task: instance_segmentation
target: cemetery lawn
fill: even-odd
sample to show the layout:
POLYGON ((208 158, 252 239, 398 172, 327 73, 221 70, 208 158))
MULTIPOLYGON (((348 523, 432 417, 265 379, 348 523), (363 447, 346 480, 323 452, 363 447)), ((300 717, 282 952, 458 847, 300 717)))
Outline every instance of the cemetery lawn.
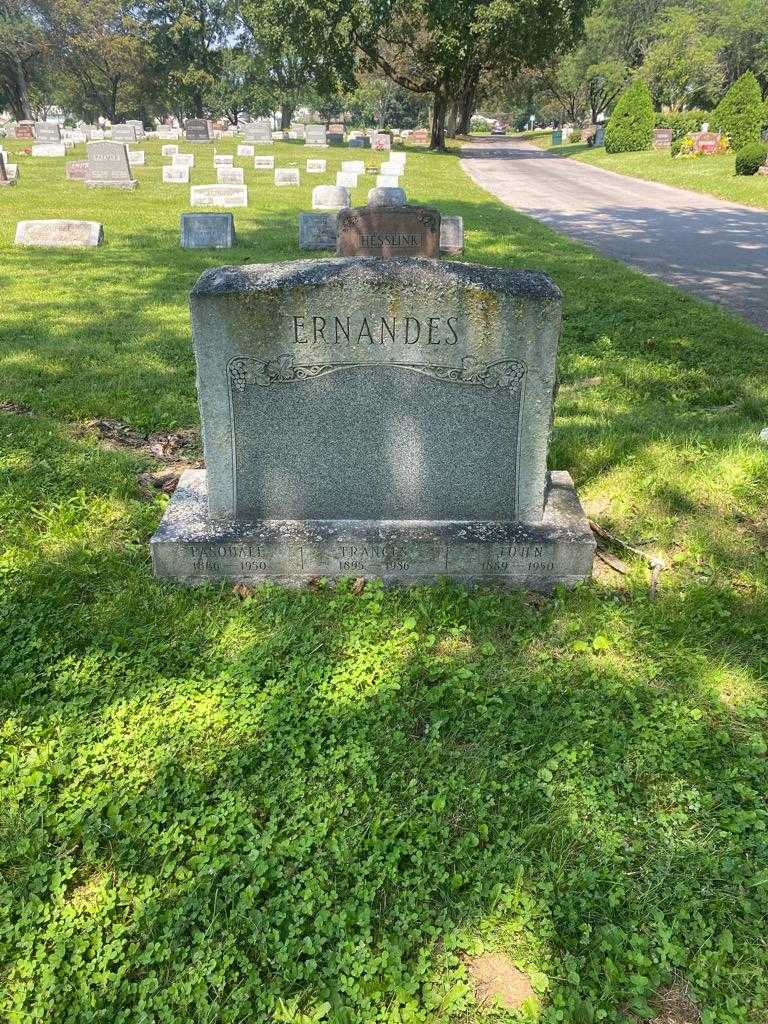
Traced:
MULTIPOLYGON (((590 585, 549 597, 449 586, 385 592, 376 584, 286 592, 267 586, 242 599, 227 585, 188 590, 152 580, 148 544, 168 498, 138 476, 162 468, 155 454, 194 462, 200 441, 174 455, 167 437, 153 448, 101 440, 89 421, 116 419, 141 436, 198 429, 186 294, 207 265, 297 259, 297 215, 322 177, 303 174, 304 156, 325 156, 331 170, 359 153, 275 144, 278 164, 301 163, 302 186, 279 189, 249 169, 250 207, 234 211, 240 245, 230 253, 181 251, 177 232, 188 188, 160 184, 159 143, 150 142, 134 194, 64 181, 64 160, 20 158, 21 184, 0 191, 3 302, 0 329, 0 688, 2 703, 0 854, 0 1019, 11 1024, 245 1024, 396 1024, 530 1020, 567 1024, 657 1019, 706 1024, 760 1024, 768 1011, 768 766, 766 680, 768 673, 768 448, 757 436, 768 421, 765 333, 605 258, 500 205, 462 175, 455 155, 410 154, 404 183, 409 195, 466 218, 468 261, 546 270, 564 290, 566 309, 551 466, 571 471, 593 521, 666 567, 652 587, 646 558, 614 545, 590 585), (483 951, 504 953, 527 976, 534 993, 519 1013, 478 1008, 467 969, 483 951), (49 250, 13 247, 16 220, 57 215, 103 220, 107 242, 101 249, 49 250)), ((192 182, 211 181, 211 146, 201 146, 192 182)))
POLYGON ((608 170, 633 177, 657 182, 714 196, 721 199, 760 209, 768 209, 768 176, 736 176, 734 153, 693 158, 672 158, 669 153, 650 151, 634 153, 608 154, 603 147, 593 148, 581 143, 551 147, 551 133, 524 134, 520 140, 532 142, 540 148, 608 170))

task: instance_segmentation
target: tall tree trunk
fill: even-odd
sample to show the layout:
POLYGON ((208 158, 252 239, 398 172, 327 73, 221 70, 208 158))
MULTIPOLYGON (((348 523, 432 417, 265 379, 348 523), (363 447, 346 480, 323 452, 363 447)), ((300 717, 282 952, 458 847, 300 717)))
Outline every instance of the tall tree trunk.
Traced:
POLYGON ((435 92, 433 96, 432 121, 431 130, 430 149, 437 150, 445 150, 445 125, 448 106, 448 97, 443 83, 435 92))
POLYGON ((286 102, 282 102, 281 107, 280 130, 288 130, 292 121, 295 110, 295 106, 286 102))
POLYGON ((465 135, 469 134, 471 119, 475 110, 480 73, 478 70, 474 70, 465 77, 458 103, 457 135, 465 135))
POLYGON ((17 56, 13 60, 16 82, 16 90, 18 98, 18 109, 14 112, 21 115, 19 119, 24 120, 32 120, 33 118, 24 69, 22 62, 17 56))
POLYGON ((449 107, 446 123, 446 135, 451 138, 455 138, 457 130, 457 125, 459 113, 457 101, 452 101, 449 107))

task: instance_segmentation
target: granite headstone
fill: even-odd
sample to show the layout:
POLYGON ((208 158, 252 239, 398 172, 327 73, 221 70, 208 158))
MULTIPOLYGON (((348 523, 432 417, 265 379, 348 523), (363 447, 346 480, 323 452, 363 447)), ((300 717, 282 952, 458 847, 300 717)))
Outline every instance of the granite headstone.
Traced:
POLYGON ((590 575, 595 543, 567 473, 546 471, 561 315, 561 293, 544 274, 422 259, 333 259, 206 270, 192 291, 191 308, 206 469, 185 471, 151 543, 155 575, 191 584, 221 580, 299 584, 318 577, 383 577, 386 582, 426 582, 442 577, 547 590, 559 583, 572 586, 590 575))

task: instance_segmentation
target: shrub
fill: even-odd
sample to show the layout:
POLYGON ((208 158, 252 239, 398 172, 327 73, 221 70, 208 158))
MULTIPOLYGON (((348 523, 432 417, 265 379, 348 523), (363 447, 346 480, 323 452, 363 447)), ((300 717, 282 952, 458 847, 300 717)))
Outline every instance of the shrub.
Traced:
POLYGON ((759 142, 764 110, 759 84, 752 72, 745 72, 728 90, 712 114, 712 125, 718 130, 727 134, 734 149, 739 150, 751 142, 759 142))
POLYGON ((571 135, 568 141, 573 144, 581 142, 582 138, 582 134, 580 130, 574 130, 571 135))
POLYGON ((605 150, 609 153, 631 152, 644 150, 650 145, 654 123, 654 115, 650 93, 646 83, 638 79, 629 86, 619 99, 606 127, 605 134, 605 150))
POLYGON ((768 145, 761 142, 751 142, 736 152, 736 175, 750 176, 756 174, 759 168, 765 164, 768 157, 768 145))
POLYGON ((655 115, 655 127, 671 129, 673 133, 673 141, 682 140, 687 134, 699 131, 701 123, 708 121, 711 116, 707 111, 696 109, 685 111, 655 115))

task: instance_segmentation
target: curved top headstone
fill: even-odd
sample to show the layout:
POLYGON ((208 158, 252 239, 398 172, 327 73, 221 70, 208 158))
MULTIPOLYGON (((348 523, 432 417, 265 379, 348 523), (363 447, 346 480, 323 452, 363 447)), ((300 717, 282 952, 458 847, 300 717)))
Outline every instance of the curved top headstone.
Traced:
POLYGON ((320 185, 313 188, 312 195, 312 205, 313 209, 340 209, 349 207, 351 202, 349 190, 345 187, 330 185, 320 185))
POLYGON ((406 193, 402 188, 396 187, 385 187, 379 186, 369 190, 367 197, 367 202, 368 206, 378 207, 393 206, 402 206, 406 204, 406 193))

